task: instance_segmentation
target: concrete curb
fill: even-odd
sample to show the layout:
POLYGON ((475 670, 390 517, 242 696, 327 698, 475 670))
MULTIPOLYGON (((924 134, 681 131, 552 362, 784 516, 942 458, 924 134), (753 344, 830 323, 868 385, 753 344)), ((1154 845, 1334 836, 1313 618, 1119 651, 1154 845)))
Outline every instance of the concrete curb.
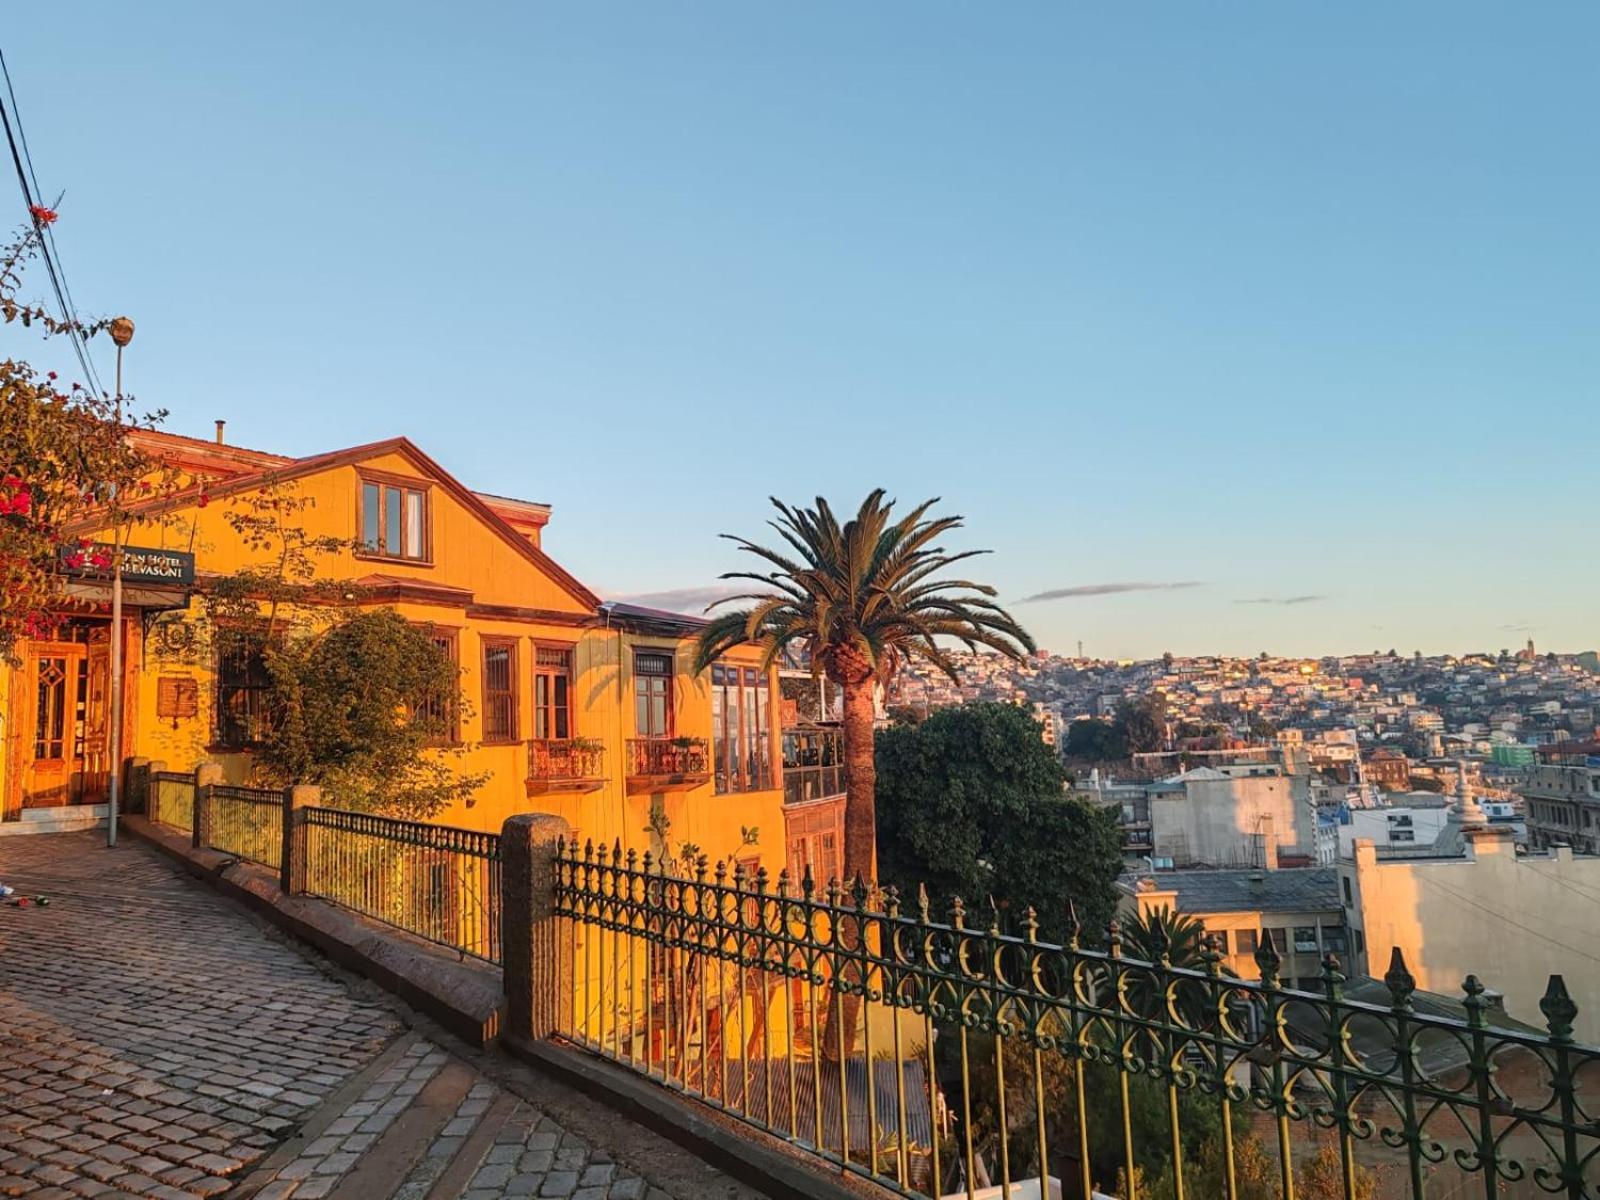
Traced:
POLYGON ((335 962, 378 983, 473 1046, 483 1046, 498 1038, 503 1027, 505 1005, 501 971, 488 964, 459 960, 448 951, 317 899, 284 895, 277 872, 214 850, 193 848, 187 835, 169 831, 135 815, 121 819, 121 829, 150 845, 223 894, 240 901, 282 929, 312 945, 335 962))
POLYGON ((776 1200, 856 1200, 887 1194, 864 1180, 850 1180, 820 1161, 814 1162, 760 1132, 718 1117, 713 1111, 632 1072, 555 1041, 533 1042, 507 1035, 499 1043, 501 1049, 598 1100, 607 1107, 682 1146, 726 1174, 756 1188, 776 1200))

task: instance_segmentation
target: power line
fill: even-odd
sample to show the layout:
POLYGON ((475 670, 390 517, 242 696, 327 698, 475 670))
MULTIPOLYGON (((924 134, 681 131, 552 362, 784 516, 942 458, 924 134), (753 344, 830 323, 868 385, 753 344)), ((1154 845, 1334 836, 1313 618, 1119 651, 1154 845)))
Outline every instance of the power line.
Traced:
POLYGON ((1463 903, 1501 921, 1502 922, 1559 948, 1599 964, 1600 959, 1578 947, 1572 946, 1552 937, 1540 930, 1517 921, 1503 913, 1479 903, 1434 878, 1431 882, 1441 891, 1463 903))
POLYGON ((96 395, 104 395, 104 390, 89 354, 86 340, 77 322, 77 317, 49 224, 33 215, 33 209, 42 204, 42 198, 22 124, 8 65, 0 51, 0 73, 3 77, 10 102, 9 115, 4 102, 0 102, 0 121, 4 126, 14 166, 26 206, 40 235, 39 246, 66 327, 66 331, 88 385, 92 387, 96 395))

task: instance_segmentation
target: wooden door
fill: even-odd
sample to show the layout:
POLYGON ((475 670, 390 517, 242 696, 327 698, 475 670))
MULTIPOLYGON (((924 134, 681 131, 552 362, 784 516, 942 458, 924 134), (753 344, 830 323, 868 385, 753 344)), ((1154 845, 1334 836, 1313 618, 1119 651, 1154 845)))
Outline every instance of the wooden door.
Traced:
POLYGON ((110 654, 102 637, 87 645, 79 642, 32 642, 26 648, 27 677, 23 699, 22 807, 45 807, 105 801, 107 785, 107 745, 110 654))
POLYGON ((110 764, 110 629, 108 625, 92 629, 86 655, 82 737, 79 755, 80 782, 74 800, 78 803, 104 803, 108 799, 110 764))

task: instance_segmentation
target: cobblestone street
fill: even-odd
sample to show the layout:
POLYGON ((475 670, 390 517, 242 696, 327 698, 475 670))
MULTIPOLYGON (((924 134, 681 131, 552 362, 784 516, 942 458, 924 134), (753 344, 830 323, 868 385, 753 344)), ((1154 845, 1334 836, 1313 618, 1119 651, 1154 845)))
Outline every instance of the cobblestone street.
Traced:
POLYGON ((410 1031, 407 1011, 375 989, 346 978, 134 841, 107 852, 102 833, 0 839, 0 879, 26 893, 48 895, 49 907, 0 907, 0 1196, 189 1198, 232 1193, 276 1200, 333 1196, 435 1200, 513 1196, 575 1197, 579 1200, 735 1199, 757 1195, 618 1119, 601 1114, 589 1131, 611 1129, 639 1160, 676 1164, 649 1181, 593 1137, 582 1138, 508 1083, 504 1069, 491 1077, 438 1033, 410 1031))

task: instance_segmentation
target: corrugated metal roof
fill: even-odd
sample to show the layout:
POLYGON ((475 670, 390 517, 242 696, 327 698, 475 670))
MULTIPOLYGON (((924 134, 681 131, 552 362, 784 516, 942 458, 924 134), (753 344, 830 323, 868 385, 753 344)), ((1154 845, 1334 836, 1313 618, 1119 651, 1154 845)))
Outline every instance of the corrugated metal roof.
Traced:
POLYGON ((1178 911, 1194 914, 1230 912, 1302 911, 1322 908, 1335 909, 1340 908, 1336 869, 1319 867, 1270 870, 1231 869, 1165 871, 1142 877, 1152 879, 1159 890, 1176 892, 1178 911))

